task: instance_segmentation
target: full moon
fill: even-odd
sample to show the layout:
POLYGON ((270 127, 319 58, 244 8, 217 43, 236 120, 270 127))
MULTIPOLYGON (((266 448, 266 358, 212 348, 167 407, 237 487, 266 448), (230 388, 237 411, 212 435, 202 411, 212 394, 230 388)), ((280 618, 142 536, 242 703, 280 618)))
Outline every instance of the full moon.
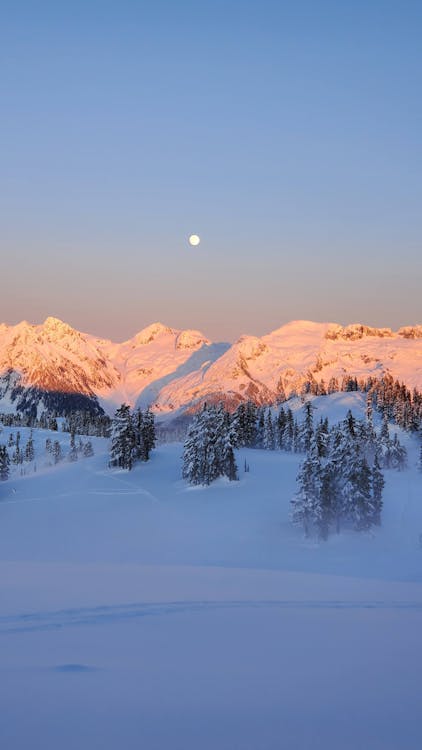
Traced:
POLYGON ((197 234, 193 234, 189 236, 188 240, 190 245, 196 247, 194 246, 198 246, 200 243, 200 238, 197 234))

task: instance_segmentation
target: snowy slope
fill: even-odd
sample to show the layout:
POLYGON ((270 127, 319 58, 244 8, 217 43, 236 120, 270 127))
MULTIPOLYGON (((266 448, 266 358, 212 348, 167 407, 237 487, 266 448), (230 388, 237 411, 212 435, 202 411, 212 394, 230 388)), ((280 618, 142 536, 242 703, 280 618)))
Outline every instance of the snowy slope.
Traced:
POLYGON ((359 325, 342 328, 334 324, 322 324, 305 321, 295 321, 261 338, 243 336, 204 373, 198 372, 172 383, 161 391, 158 401, 158 408, 168 409, 170 403, 187 404, 193 400, 213 394, 229 394, 235 401, 241 398, 251 398, 258 402, 273 402, 283 390, 288 396, 306 380, 312 378, 327 385, 331 377, 336 377, 340 380, 346 373, 358 378, 379 377, 388 372, 411 387, 422 387, 422 327, 413 330, 415 338, 406 337, 402 331, 394 334, 386 329, 369 329, 359 325))
POLYGON ((337 324, 294 321, 263 337, 243 336, 231 346, 224 344, 213 344, 197 330, 178 331, 156 322, 127 341, 119 344, 78 332, 54 318, 48 318, 42 326, 32 326, 25 322, 15 326, 0 326, 0 410, 16 407, 15 385, 65 393, 76 393, 99 399, 104 408, 110 412, 123 401, 144 406, 151 404, 157 412, 171 414, 205 400, 223 399, 234 404, 243 399, 252 399, 258 403, 272 403, 282 394, 289 395, 309 379, 327 383, 333 376, 340 381, 345 374, 360 378, 379 377, 387 373, 413 387, 422 388, 422 326, 403 328, 394 333, 389 329, 376 329, 356 324, 343 328, 337 324))
MULTIPOLYGON (((221 480, 206 488, 189 488, 180 478, 181 444, 163 446, 153 453, 152 461, 128 472, 107 469, 107 441, 95 439, 96 456, 71 464, 67 462, 0 484, 0 551, 1 747, 20 750, 35 744, 46 750, 137 749, 173 750, 277 750, 284 748, 328 750, 416 750, 422 743, 420 716, 420 635, 422 624, 421 478, 415 469, 417 442, 407 436, 410 469, 402 473, 387 471, 383 525, 372 533, 345 532, 322 543, 307 541, 289 522, 289 506, 300 456, 248 449, 237 454, 240 468, 245 457, 251 469, 233 484, 221 480)), ((363 408, 359 393, 314 399, 319 412, 337 421, 350 406, 358 416, 363 408)), ((37 448, 42 447, 48 432, 34 431, 37 448)), ((0 441, 5 441, 13 428, 4 428, 0 441)), ((58 434, 66 451, 69 436, 58 434)))

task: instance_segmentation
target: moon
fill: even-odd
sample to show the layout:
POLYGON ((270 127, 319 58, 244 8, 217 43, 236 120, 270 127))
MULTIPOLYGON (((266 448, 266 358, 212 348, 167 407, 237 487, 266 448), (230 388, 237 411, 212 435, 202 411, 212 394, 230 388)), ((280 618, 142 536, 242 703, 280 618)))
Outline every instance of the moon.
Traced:
POLYGON ((191 234, 188 239, 190 245, 194 247, 198 246, 200 243, 200 237, 196 234, 191 234))

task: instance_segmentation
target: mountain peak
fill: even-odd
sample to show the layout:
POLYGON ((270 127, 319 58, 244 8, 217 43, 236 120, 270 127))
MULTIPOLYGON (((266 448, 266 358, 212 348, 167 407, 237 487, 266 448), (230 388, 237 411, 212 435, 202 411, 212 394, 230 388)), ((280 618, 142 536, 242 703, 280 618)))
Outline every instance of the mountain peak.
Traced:
POLYGON ((200 331, 191 329, 186 330, 182 331, 178 334, 176 344, 176 349, 195 349, 199 347, 204 344, 209 345, 211 342, 200 331))
POLYGON ((136 343, 141 344, 148 344, 159 336, 163 334, 174 334, 175 330, 159 322, 157 322, 148 326, 140 331, 135 337, 136 343))
POLYGON ((52 316, 48 316, 44 321, 42 325, 47 330, 68 329, 71 327, 58 318, 52 316))

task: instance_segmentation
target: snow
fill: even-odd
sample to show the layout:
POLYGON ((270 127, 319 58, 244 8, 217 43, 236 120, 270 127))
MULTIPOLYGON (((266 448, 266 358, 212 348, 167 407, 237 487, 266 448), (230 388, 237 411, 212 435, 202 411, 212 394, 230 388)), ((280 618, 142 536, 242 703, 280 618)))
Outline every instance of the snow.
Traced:
MULTIPOLYGON (((304 540, 288 519, 300 456, 247 449, 237 452, 240 482, 220 480, 208 487, 190 488, 180 479, 182 445, 160 445, 149 462, 127 472, 107 469, 107 440, 93 439, 95 457, 46 468, 39 459, 36 472, 0 484, 0 538, 1 748, 20 750, 35 745, 44 749, 161 750, 278 750, 282 748, 334 750, 415 750, 421 746, 420 697, 422 602, 422 476, 416 471, 417 440, 400 434, 409 451, 409 469, 403 473, 387 472, 383 526, 370 535, 345 532, 322 543, 304 540), (242 472, 245 458, 251 472, 242 472)), ((318 411, 337 421, 350 408, 360 416, 360 393, 346 393, 314 400, 318 411)), ((69 435, 38 430, 33 433, 38 454, 47 436, 58 438, 68 450, 69 435)), ((0 442, 5 442, 12 428, 3 428, 0 442)), ((28 436, 21 428, 22 446, 28 436)))
MULTIPOLYGON (((21 375, 25 385, 36 385, 43 389, 96 395, 104 409, 111 415, 122 402, 146 405, 149 401, 156 411, 164 415, 186 409, 198 401, 226 395, 235 403, 251 396, 259 402, 269 403, 275 401, 283 388, 287 396, 300 389, 304 381, 312 377, 319 382, 324 379, 326 386, 332 376, 341 381, 344 375, 352 375, 358 378, 381 377, 388 372, 411 388, 422 389, 422 326, 404 327, 397 332, 365 326, 358 323, 343 327, 335 323, 317 323, 310 321, 293 321, 262 337, 243 336, 232 345, 210 342, 200 331, 192 330, 180 331, 155 322, 124 343, 116 343, 76 331, 58 319, 49 317, 41 326, 31 325, 25 321, 15 326, 0 326, 0 382, 11 368, 21 375)), ((10 407, 10 389, 6 388, 0 403, 0 411, 10 407)))

